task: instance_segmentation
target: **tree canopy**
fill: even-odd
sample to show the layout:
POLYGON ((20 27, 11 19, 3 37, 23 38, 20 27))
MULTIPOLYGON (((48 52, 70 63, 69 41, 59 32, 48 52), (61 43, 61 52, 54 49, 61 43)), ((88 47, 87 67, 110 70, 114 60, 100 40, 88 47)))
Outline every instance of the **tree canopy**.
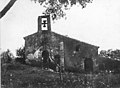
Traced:
POLYGON ((109 58, 115 60, 120 60, 120 50, 118 49, 114 50, 110 49, 108 50, 101 50, 100 52, 100 56, 107 58, 109 58))
MULTIPOLYGON (((65 10, 67 10, 71 8, 72 6, 77 4, 78 3, 83 7, 81 8, 85 8, 87 4, 87 3, 91 3, 93 1, 91 0, 30 0, 33 1, 36 3, 36 2, 41 3, 39 4, 46 8, 46 10, 42 13, 46 15, 50 14, 53 20, 58 19, 65 16, 66 15, 64 11, 65 10)), ((0 18, 2 18, 9 10, 14 4, 17 0, 10 0, 9 2, 0 13, 0 18)))
POLYGON ((51 14, 51 16, 53 20, 58 19, 65 16, 66 15, 64 11, 65 10, 67 10, 71 8, 72 6, 77 4, 78 3, 83 7, 81 8, 85 8, 87 4, 88 3, 92 3, 92 0, 30 0, 33 1, 36 3, 36 2, 41 3, 39 4, 46 8, 46 10, 42 13, 46 15, 51 14))
POLYGON ((120 73, 120 68, 119 70, 120 66, 120 50, 118 49, 114 50, 111 49, 107 50, 101 50, 99 56, 98 60, 97 58, 97 62, 99 65, 99 70, 110 70, 115 72, 116 73, 120 73))

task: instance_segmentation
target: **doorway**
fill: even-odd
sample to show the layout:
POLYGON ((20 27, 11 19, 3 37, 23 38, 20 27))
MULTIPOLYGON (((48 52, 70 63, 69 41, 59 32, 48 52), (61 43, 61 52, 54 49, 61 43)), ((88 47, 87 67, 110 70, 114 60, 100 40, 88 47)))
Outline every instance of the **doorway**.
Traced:
POLYGON ((93 71, 93 62, 92 58, 85 58, 84 63, 84 68, 86 73, 94 72, 93 71))
POLYGON ((46 50, 45 49, 42 53, 43 63, 43 68, 49 68, 49 52, 46 50))

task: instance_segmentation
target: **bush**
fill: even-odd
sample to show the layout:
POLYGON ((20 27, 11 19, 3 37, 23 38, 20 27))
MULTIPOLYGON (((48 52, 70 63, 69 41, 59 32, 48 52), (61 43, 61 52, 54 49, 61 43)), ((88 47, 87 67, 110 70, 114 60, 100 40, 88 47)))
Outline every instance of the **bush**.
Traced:
POLYGON ((43 62, 34 60, 26 59, 26 64, 27 64, 34 67, 42 67, 42 63, 43 62))
POLYGON ((11 62, 13 58, 13 54, 11 53, 9 49, 8 50, 3 52, 3 54, 2 52, 0 56, 1 60, 1 64, 8 63, 10 63, 11 62))
POLYGON ((25 47, 21 47, 16 50, 16 54, 18 57, 17 56, 16 61, 21 63, 24 64, 25 64, 25 47))
POLYGON ((20 57, 19 57, 15 58, 16 63, 17 62, 20 62, 22 64, 26 64, 25 59, 20 57))
POLYGON ((106 73, 100 73, 102 74, 98 74, 95 78, 94 83, 95 81, 94 85, 95 83, 95 88, 107 88, 108 85, 109 87, 110 88, 119 88, 116 86, 120 86, 120 74, 114 74, 116 75, 112 74, 106 74, 108 73, 104 74, 106 73))

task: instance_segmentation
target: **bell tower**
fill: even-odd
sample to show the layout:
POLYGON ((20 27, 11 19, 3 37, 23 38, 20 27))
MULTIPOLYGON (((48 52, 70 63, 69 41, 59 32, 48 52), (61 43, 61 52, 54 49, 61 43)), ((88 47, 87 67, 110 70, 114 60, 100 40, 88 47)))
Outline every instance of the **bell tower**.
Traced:
POLYGON ((50 19, 50 15, 45 15, 43 16, 39 16, 38 19, 38 32, 43 31, 41 30, 46 30, 51 31, 51 24, 50 19))

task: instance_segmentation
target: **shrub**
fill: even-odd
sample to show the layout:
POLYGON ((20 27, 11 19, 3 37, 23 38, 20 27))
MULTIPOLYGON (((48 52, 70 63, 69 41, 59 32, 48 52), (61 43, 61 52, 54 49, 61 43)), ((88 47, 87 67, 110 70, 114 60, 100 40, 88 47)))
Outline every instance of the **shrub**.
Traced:
POLYGON ((34 67, 36 66, 37 67, 42 67, 42 63, 43 62, 34 60, 26 59, 26 64, 27 64, 34 67))
POLYGON ((21 62, 19 63, 24 64, 26 63, 24 58, 19 57, 15 58, 16 63, 17 62, 21 62))
POLYGON ((24 64, 25 64, 25 47, 21 47, 16 50, 16 54, 18 57, 17 56, 16 61, 21 63, 24 64))
POLYGON ((11 62, 13 58, 13 54, 11 53, 9 49, 8 50, 3 52, 3 54, 2 52, 0 56, 1 60, 1 64, 8 63, 10 63, 11 62))

